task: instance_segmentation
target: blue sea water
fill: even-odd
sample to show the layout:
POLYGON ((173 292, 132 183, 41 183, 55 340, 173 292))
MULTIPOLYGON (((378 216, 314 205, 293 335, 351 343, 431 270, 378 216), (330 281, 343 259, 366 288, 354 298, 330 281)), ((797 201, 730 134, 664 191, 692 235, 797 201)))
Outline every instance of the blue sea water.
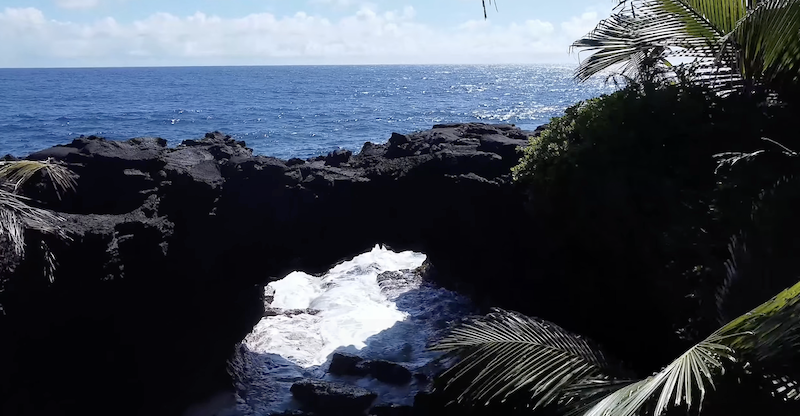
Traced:
POLYGON ((532 129, 563 113, 566 107, 578 101, 613 91, 614 87, 606 84, 601 79, 579 84, 572 79, 573 67, 564 65, 498 66, 307 66, 53 69, 0 69, 0 153, 21 156, 52 145, 66 143, 81 135, 97 135, 116 140, 147 136, 164 137, 172 146, 217 129, 245 142, 259 154, 283 157, 310 157, 341 148, 357 151, 365 141, 385 142, 393 132, 409 132, 428 128, 438 123, 479 121, 493 123, 505 122, 532 129))

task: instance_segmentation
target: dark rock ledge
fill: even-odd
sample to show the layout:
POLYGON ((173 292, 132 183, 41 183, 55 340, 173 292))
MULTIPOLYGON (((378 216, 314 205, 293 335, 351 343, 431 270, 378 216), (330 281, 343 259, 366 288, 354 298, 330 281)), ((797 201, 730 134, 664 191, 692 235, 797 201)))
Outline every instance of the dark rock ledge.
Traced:
POLYGON ((0 354, 0 414, 19 415, 115 414, 120 415, 180 415, 187 405, 231 387, 226 363, 236 346, 264 314, 263 284, 294 270, 321 273, 337 262, 382 242, 394 249, 424 251, 437 269, 437 280, 469 294, 474 283, 521 273, 527 248, 522 195, 511 182, 510 171, 528 134, 514 127, 466 124, 436 126, 431 130, 408 135, 394 134, 386 145, 366 143, 359 154, 341 151, 307 161, 255 156, 244 144, 216 132, 169 149, 161 139, 135 139, 119 142, 88 137, 30 155, 31 159, 53 158, 65 161, 77 175, 78 191, 60 201, 34 184, 24 193, 64 217, 71 244, 45 237, 58 262, 53 284, 42 276, 43 264, 35 233, 27 232, 28 250, 22 260, 0 249, 0 354))

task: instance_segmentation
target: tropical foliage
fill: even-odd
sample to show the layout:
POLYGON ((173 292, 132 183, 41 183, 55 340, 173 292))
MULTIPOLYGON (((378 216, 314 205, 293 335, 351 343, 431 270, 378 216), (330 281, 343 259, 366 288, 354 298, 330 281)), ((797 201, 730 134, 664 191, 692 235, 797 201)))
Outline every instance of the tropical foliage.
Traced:
POLYGON ((76 184, 71 172, 65 167, 52 160, 40 161, 24 160, 14 161, 0 162, 0 179, 10 182, 14 187, 14 192, 18 192, 20 188, 38 175, 42 176, 49 180, 57 197, 60 199, 63 194, 75 190, 76 184))
POLYGON ((623 0, 617 12, 599 23, 593 31, 573 44, 573 48, 594 53, 582 61, 576 72, 577 79, 584 80, 604 70, 618 68, 629 78, 640 80, 655 72, 660 73, 672 66, 671 60, 689 60, 700 82, 719 91, 765 88, 769 90, 795 93, 800 76, 800 0, 623 0))
MULTIPOLYGON (((469 379, 469 386, 459 391, 455 401, 509 401, 534 411, 554 406, 564 414, 581 414, 589 416, 631 416, 645 413, 660 415, 675 407, 701 409, 707 396, 713 396, 716 386, 726 382, 722 379, 727 373, 751 379, 752 384, 760 386, 765 395, 796 401, 799 393, 795 369, 787 364, 800 357, 800 282, 751 311, 729 322, 695 345, 654 375, 635 381, 621 368, 609 363, 602 351, 588 341, 553 324, 499 309, 483 317, 478 317, 460 325, 435 346, 435 350, 459 354, 464 358, 441 376, 445 391, 463 378, 469 379)), ((736 400, 729 396, 721 400, 736 400)))
MULTIPOLYGON (((23 160, 0 162, 0 239, 4 239, 11 247, 14 254, 21 258, 25 253, 26 244, 24 236, 25 230, 35 230, 41 233, 56 235, 65 241, 69 238, 59 225, 64 219, 50 211, 36 207, 32 203, 33 201, 19 193, 24 186, 31 183, 49 183, 59 199, 64 194, 75 189, 76 183, 71 172, 66 167, 52 160, 42 161, 32 161, 23 160)), ((44 241, 38 241, 44 257, 45 269, 44 273, 52 282, 55 266, 55 260, 47 245, 44 241)))
POLYGON ((578 68, 577 79, 585 79, 606 70, 617 70, 628 80, 628 85, 615 93, 572 106, 529 143, 513 176, 529 193, 528 205, 537 238, 547 242, 531 258, 535 274, 548 277, 542 294, 530 293, 530 311, 540 310, 558 324, 499 309, 461 324, 434 347, 460 359, 437 380, 437 391, 453 403, 572 415, 753 414, 797 414, 800 402, 800 336, 799 242, 800 174, 795 123, 800 75, 800 3, 796 0, 623 0, 619 10, 573 46, 593 52, 578 68), (675 58, 691 61, 675 67, 675 58))
MULTIPOLYGON (((773 145, 760 140, 765 126, 781 122, 768 108, 762 108, 756 98, 718 96, 702 87, 679 85, 630 86, 604 97, 587 101, 567 109, 563 117, 555 118, 540 136, 532 138, 513 174, 529 193, 528 208, 537 238, 546 242, 530 260, 539 276, 546 276, 547 292, 529 294, 531 304, 559 319, 558 323, 604 343, 614 355, 627 358, 639 371, 651 371, 695 339, 687 334, 684 340, 674 337, 676 327, 699 335, 711 329, 707 316, 698 314, 702 297, 688 295, 720 282, 729 238, 751 219, 743 207, 758 194, 729 184, 744 183, 715 173, 719 154, 733 148, 753 149, 759 144, 773 145), (638 329, 643 336, 632 342, 625 337, 631 330, 627 317, 640 314, 651 317, 648 325, 638 329), (600 313, 606 299, 626 299, 600 313), (724 196, 720 189, 720 182, 726 185, 724 196), (656 344, 644 349, 646 341, 656 344), (555 297, 551 293, 569 294, 555 297)), ((770 296, 790 283, 785 282, 766 295, 770 296)))

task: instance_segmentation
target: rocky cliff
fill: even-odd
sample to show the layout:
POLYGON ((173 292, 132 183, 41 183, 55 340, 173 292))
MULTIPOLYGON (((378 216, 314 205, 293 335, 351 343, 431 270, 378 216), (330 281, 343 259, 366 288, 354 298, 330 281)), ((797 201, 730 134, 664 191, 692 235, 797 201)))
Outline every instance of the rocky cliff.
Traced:
POLYGON ((386 144, 366 143, 357 155, 344 150, 310 160, 285 160, 253 155, 246 145, 216 132, 169 149, 161 139, 134 139, 118 142, 91 137, 31 154, 30 159, 52 158, 65 162, 76 175, 77 191, 58 199, 34 183, 23 191, 40 206, 58 212, 71 241, 26 232, 27 250, 24 259, 0 249, 0 370, 0 413, 18 415, 61 414, 176 415, 189 404, 229 386, 226 364, 236 345, 263 315, 263 285, 293 270, 320 272, 381 242, 396 250, 424 251, 436 268, 438 281, 484 300, 513 307, 524 301, 524 295, 515 290, 493 291, 486 288, 506 284, 525 273, 521 260, 529 248, 522 194, 512 183, 510 173, 529 134, 512 126, 465 124, 435 126, 432 130, 406 135, 394 134, 386 144), (44 239, 56 260, 53 282, 43 276, 46 261, 39 239, 44 239))

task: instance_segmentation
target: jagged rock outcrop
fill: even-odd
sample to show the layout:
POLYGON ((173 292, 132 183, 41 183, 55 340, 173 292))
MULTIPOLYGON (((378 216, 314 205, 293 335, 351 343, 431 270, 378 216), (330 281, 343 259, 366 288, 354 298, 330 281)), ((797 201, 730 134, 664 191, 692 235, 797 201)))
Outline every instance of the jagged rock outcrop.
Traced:
POLYGON ((291 388, 291 392, 295 399, 301 403, 307 409, 315 413, 322 415, 342 416, 349 415, 364 415, 367 410, 377 398, 377 394, 363 388, 346 384, 312 379, 306 379, 293 384, 291 388))
POLYGON ((397 385, 404 385, 410 383, 413 377, 412 372, 400 364, 384 360, 366 360, 357 356, 340 352, 337 352, 332 355, 328 373, 339 376, 352 376, 359 377, 370 376, 382 382, 397 385))
POLYGON ((295 269, 318 274, 341 260, 367 250, 376 243, 427 253, 440 282, 470 294, 472 282, 518 275, 527 247, 522 193, 512 184, 510 172, 529 133, 510 126, 466 124, 436 126, 431 130, 406 135, 394 134, 387 144, 366 143, 358 154, 342 151, 305 161, 256 156, 244 144, 216 132, 169 149, 162 139, 135 139, 119 142, 90 137, 34 153, 30 159, 52 158, 66 162, 77 178, 78 191, 59 199, 33 183, 23 193, 64 217, 63 227, 73 239, 69 243, 42 235, 58 262, 53 283, 42 277, 43 259, 35 243, 40 236, 28 232, 29 247, 25 258, 0 258, 0 370, 0 414, 87 414, 98 408, 120 415, 176 415, 190 403, 230 386, 225 364, 237 344, 264 315, 263 285, 295 269))

